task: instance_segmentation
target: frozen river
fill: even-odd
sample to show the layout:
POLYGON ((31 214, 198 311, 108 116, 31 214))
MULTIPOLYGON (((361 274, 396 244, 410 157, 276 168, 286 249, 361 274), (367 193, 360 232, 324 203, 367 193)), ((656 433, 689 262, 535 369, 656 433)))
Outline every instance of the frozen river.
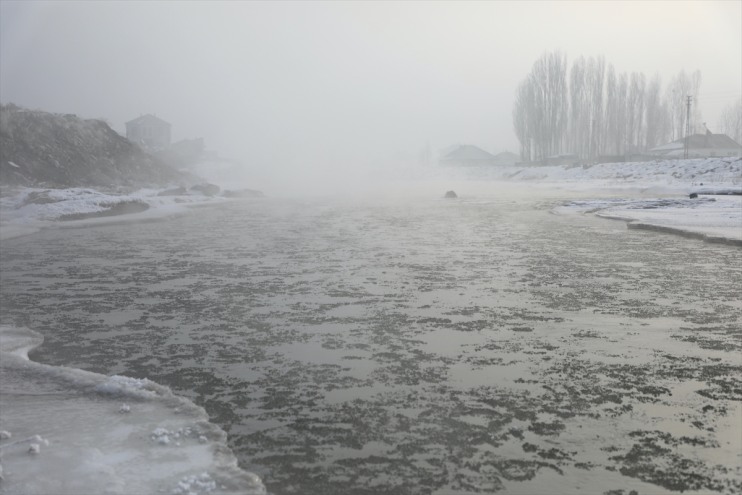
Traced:
POLYGON ((356 202, 267 200, 229 203, 165 221, 49 231, 2 242, 1 323, 28 327, 45 335, 45 343, 29 356, 39 362, 153 380, 200 404, 229 435, 229 442, 244 468, 259 474, 271 494, 340 494, 575 493, 732 493, 742 491, 742 249, 664 234, 626 229, 625 223, 581 215, 554 215, 549 210, 562 203, 559 198, 524 199, 480 196, 455 200, 419 199, 356 202))

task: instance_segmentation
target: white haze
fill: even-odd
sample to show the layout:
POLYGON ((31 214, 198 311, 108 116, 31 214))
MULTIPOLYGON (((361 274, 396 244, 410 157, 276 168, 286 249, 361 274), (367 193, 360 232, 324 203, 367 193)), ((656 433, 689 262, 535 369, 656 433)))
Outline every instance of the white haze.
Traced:
POLYGON ((145 113, 154 113, 173 124, 173 139, 204 137, 208 148, 241 163, 240 175, 249 185, 261 189, 343 188, 394 174, 417 163, 421 151, 429 144, 435 158, 440 149, 459 143, 475 144, 493 153, 518 150, 511 117, 515 88, 544 51, 563 50, 570 61, 579 56, 603 55, 620 72, 660 73, 664 84, 681 69, 703 73, 699 106, 712 131, 723 108, 740 97, 742 84, 742 2, 442 2, 376 3, 354 2, 19 2, 4 0, 0 4, 0 100, 43 110, 104 119, 122 133, 125 122, 145 113))

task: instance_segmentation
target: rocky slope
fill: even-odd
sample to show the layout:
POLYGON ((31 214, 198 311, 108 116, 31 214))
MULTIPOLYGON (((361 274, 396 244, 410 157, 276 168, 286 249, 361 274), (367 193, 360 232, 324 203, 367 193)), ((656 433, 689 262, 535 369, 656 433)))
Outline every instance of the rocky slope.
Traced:
POLYGON ((104 188, 162 186, 173 184, 191 184, 200 180, 182 173, 147 153, 117 133, 101 120, 86 120, 70 114, 57 114, 25 109, 12 104, 0 105, 0 184, 5 185, 48 187, 74 187, 78 186, 104 188))

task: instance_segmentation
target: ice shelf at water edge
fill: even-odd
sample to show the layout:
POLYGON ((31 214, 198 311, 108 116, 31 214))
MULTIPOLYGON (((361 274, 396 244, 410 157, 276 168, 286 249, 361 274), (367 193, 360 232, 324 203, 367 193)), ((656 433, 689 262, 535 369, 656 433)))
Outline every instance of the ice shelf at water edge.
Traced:
POLYGON ((28 352, 43 342, 42 335, 27 329, 0 325, 0 493, 75 495, 98 494, 238 494, 259 495, 267 492, 260 478, 239 468, 236 459, 226 444, 226 433, 210 422, 204 410, 186 399, 174 395, 170 389, 146 379, 136 379, 123 376, 106 376, 78 369, 41 364, 28 360, 28 352))

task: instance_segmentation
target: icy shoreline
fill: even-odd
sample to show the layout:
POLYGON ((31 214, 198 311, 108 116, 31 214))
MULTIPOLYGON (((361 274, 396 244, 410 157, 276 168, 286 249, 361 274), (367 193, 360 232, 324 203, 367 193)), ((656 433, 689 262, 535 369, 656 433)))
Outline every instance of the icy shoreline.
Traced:
POLYGON ((696 198, 608 199, 584 200, 571 202, 554 210, 557 214, 572 213, 593 214, 602 218, 625 221, 629 229, 638 229, 662 232, 700 239, 704 241, 742 246, 742 195, 725 195, 713 196, 709 195, 696 198))
POLYGON ((0 199, 0 241, 34 233, 47 228, 68 228, 135 221, 146 221, 184 214, 189 207, 226 201, 228 198, 199 194, 186 194, 175 196, 163 196, 157 195, 163 190, 153 189, 144 189, 132 193, 120 194, 105 193, 89 188, 52 189, 30 188, 18 188, 4 193, 0 199), (142 205, 132 209, 131 205, 142 205))
POLYGON ((578 198, 551 211, 560 214, 570 213, 591 214, 604 218, 625 221, 630 229, 651 230, 716 242, 742 246, 742 157, 721 157, 683 160, 678 159, 650 162, 630 162, 575 166, 507 167, 495 169, 474 168, 447 171, 459 178, 487 180, 500 180, 521 186, 527 185, 537 191, 558 190, 578 198), (698 197, 690 198, 691 193, 696 193, 698 197))
POLYGON ((265 488, 258 476, 238 469, 236 458, 227 446, 225 432, 209 421, 205 411, 188 400, 173 394, 171 390, 148 380, 116 376, 110 377, 78 369, 45 365, 28 360, 28 352, 43 343, 43 336, 30 330, 0 326, 0 374, 2 415, 0 419, 0 493, 79 495, 91 493, 127 494, 131 493, 210 494, 265 494, 265 488))
MULTIPOLYGON (((594 200, 573 202, 555 211, 588 213, 607 218, 625 220, 631 228, 656 230, 700 238, 705 240, 742 245, 742 158, 725 157, 720 158, 596 164, 591 166, 572 166, 418 169, 404 177, 397 177, 397 187, 402 190, 407 186, 412 189, 419 183, 432 180, 442 185, 451 181, 476 182, 480 191, 485 184, 512 184, 541 191, 555 190, 581 198, 593 196, 594 200), (719 191, 735 194, 711 196, 707 195, 719 191), (703 195, 695 199, 688 198, 694 192, 703 195)), ((0 198, 0 240, 31 234, 45 228, 65 228, 126 222, 155 220, 184 213, 190 207, 212 204, 231 200, 226 197, 190 192, 177 195, 159 195, 163 190, 147 189, 125 194, 111 194, 85 188, 59 189, 23 188, 4 192, 0 198)))

